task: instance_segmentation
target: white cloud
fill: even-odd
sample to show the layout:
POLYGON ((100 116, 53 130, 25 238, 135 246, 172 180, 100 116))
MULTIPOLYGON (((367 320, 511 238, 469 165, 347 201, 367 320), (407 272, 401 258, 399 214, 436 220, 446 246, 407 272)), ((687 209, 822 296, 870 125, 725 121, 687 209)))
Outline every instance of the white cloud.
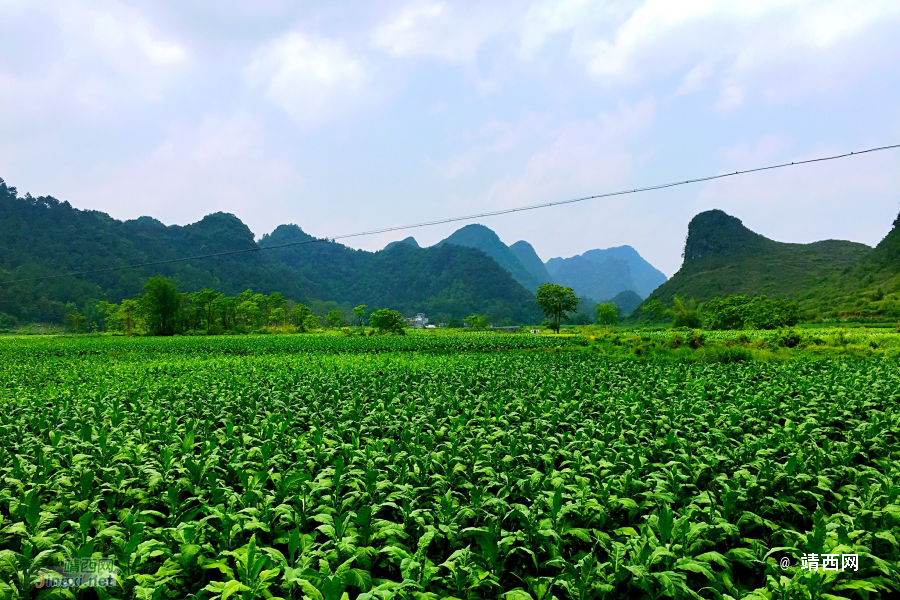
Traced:
POLYGON ((496 120, 489 121, 473 131, 456 136, 466 148, 444 160, 427 162, 435 167, 445 180, 453 180, 465 175, 491 169, 495 164, 499 156, 510 153, 520 148, 541 134, 546 128, 546 119, 527 112, 517 124, 496 120))
POLYGON ((615 113, 602 113, 594 119, 568 123, 552 131, 548 142, 530 156, 519 175, 507 175, 496 181, 484 195, 491 206, 506 207, 564 198, 574 195, 597 193, 607 187, 626 180, 635 163, 635 156, 627 148, 637 135, 649 126, 654 117, 655 103, 651 98, 632 106, 622 103, 615 113))
POLYGON ((368 66, 351 54, 343 43, 328 38, 309 36, 294 32, 277 38, 258 49, 246 71, 249 82, 255 87, 263 88, 268 99, 283 109, 301 126, 315 126, 335 119, 373 100, 372 75, 368 66))
POLYGON ((623 13, 627 3, 611 8, 592 2, 572 0, 549 4, 534 4, 522 30, 522 46, 532 55, 553 32, 570 32, 572 55, 582 60, 591 76, 608 85, 636 85, 652 79, 683 73, 683 80, 677 93, 691 93, 712 84, 719 90, 718 108, 725 110, 742 105, 749 93, 776 99, 840 88, 864 72, 900 58, 900 46, 885 54, 900 20, 900 3, 895 1, 807 0, 647 0, 623 13))
POLYGON ((423 57, 454 63, 466 63, 474 60, 479 50, 487 41, 509 29, 509 24, 518 21, 517 7, 504 2, 442 2, 427 0, 415 0, 402 6, 372 28, 371 35, 372 46, 396 57, 408 58, 423 57))
POLYGON ((11 3, 4 8, 0 22, 0 125, 8 118, 45 120, 61 118, 83 118, 106 121, 131 108, 160 100, 184 71, 184 67, 189 61, 189 50, 169 34, 161 33, 148 17, 136 9, 114 2, 91 3, 75 1, 63 3, 11 3))

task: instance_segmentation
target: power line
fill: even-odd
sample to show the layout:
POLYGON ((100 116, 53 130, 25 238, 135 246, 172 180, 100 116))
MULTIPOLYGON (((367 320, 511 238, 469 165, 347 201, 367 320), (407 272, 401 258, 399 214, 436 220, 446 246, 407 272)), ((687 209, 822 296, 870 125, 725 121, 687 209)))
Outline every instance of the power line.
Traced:
POLYGON ((338 240, 462 221, 575 203, 596 199, 657 190, 758 172, 833 160, 886 150, 900 148, 900 144, 896 144, 836 155, 778 164, 733 172, 605 193, 558 201, 430 221, 407 225, 397 226, 340 235, 329 238, 318 238, 291 243, 237 250, 113 267, 14 280, 2 281, 0 285, 15 283, 37 281, 73 276, 103 273, 129 269, 164 265, 196 260, 243 254, 303 245, 317 242, 338 240))

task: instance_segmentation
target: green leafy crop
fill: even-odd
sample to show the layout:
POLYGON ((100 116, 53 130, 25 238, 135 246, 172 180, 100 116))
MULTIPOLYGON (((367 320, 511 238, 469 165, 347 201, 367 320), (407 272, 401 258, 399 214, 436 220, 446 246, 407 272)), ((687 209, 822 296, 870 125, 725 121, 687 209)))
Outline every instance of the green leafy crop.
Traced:
POLYGON ((712 363, 612 359, 593 352, 547 352, 540 344, 578 344, 578 338, 489 334, 355 338, 306 336, 224 338, 0 340, 0 509, 0 598, 192 598, 429 599, 758 598, 879 598, 900 592, 900 469, 898 465, 900 374, 896 361, 851 359, 712 363), (35 589, 40 574, 72 557, 112 557, 120 572, 114 589, 35 589), (810 553, 858 553, 859 571, 801 571, 800 555, 810 553))

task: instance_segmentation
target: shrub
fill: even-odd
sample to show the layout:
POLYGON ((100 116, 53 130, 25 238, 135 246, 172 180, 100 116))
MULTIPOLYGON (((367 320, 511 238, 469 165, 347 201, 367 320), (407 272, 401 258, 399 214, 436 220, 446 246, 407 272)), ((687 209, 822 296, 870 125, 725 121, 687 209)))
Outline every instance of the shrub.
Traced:
POLYGON ((680 332, 672 331, 671 338, 668 344, 670 348, 675 349, 681 347, 684 343, 684 338, 678 333, 680 332))
POLYGON ((781 347, 794 348, 798 346, 803 341, 803 337, 801 333, 792 329, 788 329, 786 330, 779 330, 773 340, 776 345, 781 347))
POLYGON ((407 324, 402 314, 397 311, 388 309, 380 309, 369 315, 369 323, 383 333, 393 333, 404 334, 407 324))
POLYGON ((744 295, 734 295, 723 298, 714 298, 703 305, 704 319, 706 328, 716 330, 743 329, 774 329, 793 326, 799 321, 799 308, 796 302, 788 300, 773 300, 763 296, 751 298, 744 295))
POLYGON ((674 306, 671 310, 673 317, 673 327, 701 328, 702 324, 702 317, 698 308, 695 300, 691 299, 684 301, 676 295, 673 299, 674 306))
POLYGON ((689 346, 693 349, 697 349, 705 345, 705 337, 701 331, 695 330, 692 334, 689 342, 689 346))
POLYGON ((732 346, 723 348, 710 348, 704 351, 704 358, 707 362, 728 363, 744 362, 752 359, 752 353, 745 348, 732 346))

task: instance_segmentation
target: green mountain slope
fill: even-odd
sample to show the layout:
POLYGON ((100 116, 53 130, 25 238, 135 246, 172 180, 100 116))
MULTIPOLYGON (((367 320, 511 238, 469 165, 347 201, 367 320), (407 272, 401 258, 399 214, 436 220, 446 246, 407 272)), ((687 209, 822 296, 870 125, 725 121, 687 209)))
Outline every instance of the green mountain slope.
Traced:
MULTIPOLYGON (((376 253, 354 250, 326 240, 295 247, 147 267, 0 285, 0 311, 23 321, 61 321, 73 308, 84 310, 102 300, 113 302, 139 294, 147 277, 160 274, 178 279, 181 291, 194 291, 208 287, 232 295, 248 288, 267 294, 278 290, 294 301, 333 300, 350 305, 364 303, 373 308, 389 307, 408 312, 432 312, 434 318, 460 318, 475 313, 489 315, 496 324, 538 322, 541 317, 531 294, 484 252, 453 245, 440 249, 420 249, 406 242, 376 253)), ((236 216, 219 212, 187 226, 167 226, 149 217, 123 222, 97 211, 78 210, 51 197, 20 196, 0 178, 0 282, 78 271, 86 271, 235 250, 256 250, 261 246, 298 241, 314 241, 297 226, 281 226, 257 244, 251 231, 236 216)))
POLYGON ((809 316, 824 318, 844 318, 881 321, 900 319, 900 215, 895 220, 890 231, 873 250, 862 257, 854 266, 828 278, 818 287, 805 293, 799 300, 809 316))
POLYGON ((627 317, 641 304, 642 298, 635 292, 631 290, 626 290, 609 299, 608 301, 616 305, 619 309, 620 317, 627 317))
POLYGON ((500 239, 494 231, 485 226, 478 224, 470 224, 458 230, 442 241, 438 242, 435 246, 441 246, 449 244, 466 247, 475 248, 482 251, 492 258, 512 275, 514 279, 531 291, 535 291, 539 285, 546 282, 541 280, 530 273, 528 269, 521 263, 517 257, 500 239))
POLYGON ((508 247, 526 270, 537 280, 542 283, 550 282, 551 278, 544 264, 541 260, 532 246, 527 241, 521 240, 508 247))
MULTIPOLYGON (((289 268, 303 280, 312 282, 312 291, 319 297, 350 305, 365 303, 372 307, 390 307, 405 313, 426 312, 436 321, 459 318, 475 313, 489 315, 493 323, 518 322, 536 322, 540 320, 540 313, 531 294, 519 284, 495 261, 479 250, 451 244, 423 249, 404 243, 395 244, 375 253, 352 249, 330 241, 270 250, 271 260, 289 268)), ((312 239, 296 225, 283 225, 259 241, 262 248, 312 239)))
POLYGON ((829 240, 806 244, 783 243, 771 240, 746 228, 740 220, 720 210, 712 210, 698 214, 689 224, 682 267, 674 276, 660 286, 647 299, 657 299, 669 304, 676 295, 704 302, 714 297, 741 294, 752 296, 764 294, 773 298, 791 298, 800 300, 828 295, 831 285, 873 251, 867 245, 847 241, 829 240))

